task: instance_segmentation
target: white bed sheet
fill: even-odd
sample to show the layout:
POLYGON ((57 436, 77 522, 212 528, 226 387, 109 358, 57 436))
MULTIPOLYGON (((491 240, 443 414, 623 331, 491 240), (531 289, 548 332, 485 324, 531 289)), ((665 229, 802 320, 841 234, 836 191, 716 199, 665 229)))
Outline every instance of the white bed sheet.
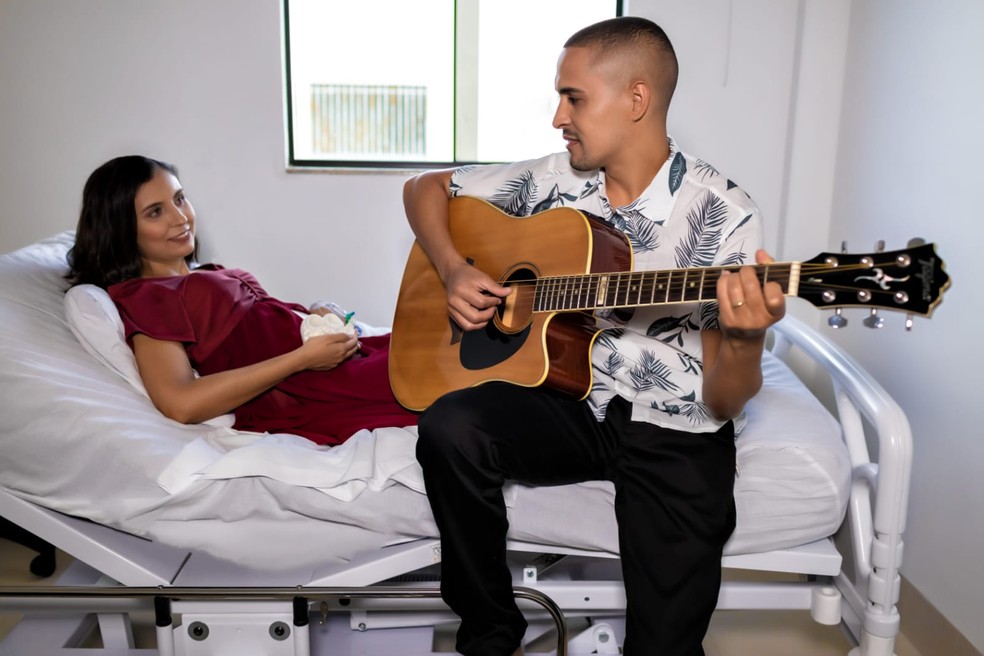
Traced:
MULTIPOLYGON (((413 454, 414 431, 395 428, 362 433, 335 449, 316 448, 297 436, 243 434, 221 426, 185 426, 164 418, 144 396, 86 352, 67 327, 63 308, 65 256, 73 237, 68 231, 0 258, 0 486, 28 501, 175 546, 199 550, 255 568, 287 569, 347 560, 364 551, 415 538, 437 536, 413 454)), ((766 358, 764 390, 748 404, 748 426, 738 441, 737 528, 725 550, 730 555, 796 546, 830 535, 842 522, 849 494, 850 464, 835 420, 779 360, 766 358)), ((604 481, 542 488, 510 487, 510 536, 518 540, 614 553, 617 549, 612 486, 604 481)))

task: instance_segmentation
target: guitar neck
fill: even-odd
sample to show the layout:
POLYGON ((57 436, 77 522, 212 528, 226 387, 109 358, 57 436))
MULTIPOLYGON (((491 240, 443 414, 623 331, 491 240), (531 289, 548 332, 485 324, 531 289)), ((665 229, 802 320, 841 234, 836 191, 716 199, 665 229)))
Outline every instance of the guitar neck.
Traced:
MULTIPOLYGON (((724 271, 737 272, 739 267, 704 267, 698 268, 639 272, 635 271, 546 277, 535 280, 533 311, 538 312, 609 309, 687 303, 716 300, 716 283, 724 271)), ((798 295, 800 262, 774 263, 753 266, 760 283, 777 282, 786 295, 798 295)))

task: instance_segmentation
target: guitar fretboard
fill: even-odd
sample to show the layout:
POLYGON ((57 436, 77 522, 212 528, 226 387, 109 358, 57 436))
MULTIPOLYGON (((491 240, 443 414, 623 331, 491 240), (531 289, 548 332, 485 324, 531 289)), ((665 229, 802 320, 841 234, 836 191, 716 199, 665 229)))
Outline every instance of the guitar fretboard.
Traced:
MULTIPOLYGON (((723 271, 737 272, 739 267, 708 267, 644 272, 622 272, 545 277, 535 280, 533 311, 540 312, 604 309, 698 302, 715 300, 717 282, 723 271)), ((753 266, 761 283, 778 282, 786 295, 798 295, 800 262, 788 263, 775 263, 753 266)))

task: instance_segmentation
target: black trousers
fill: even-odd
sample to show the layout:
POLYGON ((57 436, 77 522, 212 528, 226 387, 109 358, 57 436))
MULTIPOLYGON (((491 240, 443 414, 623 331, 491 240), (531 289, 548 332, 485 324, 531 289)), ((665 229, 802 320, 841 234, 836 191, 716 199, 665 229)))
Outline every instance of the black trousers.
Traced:
POLYGON ((703 656, 701 643, 719 594, 722 550, 735 525, 734 497, 735 447, 731 421, 716 433, 685 433, 631 420, 631 404, 619 398, 611 401, 605 423, 597 422, 586 404, 543 389, 527 389, 504 383, 490 383, 445 395, 420 416, 417 454, 442 542, 442 597, 461 618, 456 649, 467 656, 506 656, 520 645, 527 626, 514 601, 505 550, 508 523, 501 489, 506 479, 537 485, 557 485, 592 480, 613 481, 620 550, 627 600, 627 626, 623 653, 632 656, 703 656))

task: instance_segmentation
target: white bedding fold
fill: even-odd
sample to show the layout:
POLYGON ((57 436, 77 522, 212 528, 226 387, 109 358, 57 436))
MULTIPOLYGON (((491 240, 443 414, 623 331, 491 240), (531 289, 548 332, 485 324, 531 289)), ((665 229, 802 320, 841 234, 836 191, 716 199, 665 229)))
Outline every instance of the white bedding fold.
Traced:
POLYGON ((157 483, 170 494, 179 493, 198 480, 218 480, 257 476, 268 478, 294 486, 314 488, 341 501, 352 501, 368 489, 377 492, 397 483, 423 494, 424 488, 421 470, 415 458, 416 428, 381 428, 374 431, 361 430, 344 443, 333 447, 323 447, 303 438, 287 434, 264 434, 239 432, 227 429, 214 431, 187 444, 157 478, 157 483))

